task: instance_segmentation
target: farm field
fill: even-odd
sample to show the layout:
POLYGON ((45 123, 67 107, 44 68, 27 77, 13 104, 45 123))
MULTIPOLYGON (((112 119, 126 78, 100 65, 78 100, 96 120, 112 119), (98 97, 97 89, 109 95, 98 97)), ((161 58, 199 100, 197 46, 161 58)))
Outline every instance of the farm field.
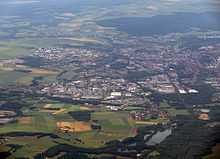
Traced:
POLYGON ((57 145, 53 142, 55 141, 49 137, 44 137, 40 138, 34 137, 15 137, 17 138, 13 138, 7 142, 9 143, 8 144, 16 145, 20 145, 22 147, 20 148, 15 148, 15 151, 14 156, 19 157, 26 157, 31 158, 38 153, 39 153, 47 149, 52 146, 57 145))
POLYGON ((98 131, 96 130, 89 132, 82 133, 78 135, 80 139, 85 142, 80 146, 87 147, 98 147, 102 146, 107 142, 113 140, 118 140, 123 139, 130 136, 135 136, 136 132, 136 126, 135 122, 131 119, 129 117, 128 113, 124 112, 112 112, 102 111, 100 112, 94 112, 92 115, 92 120, 97 120, 98 122, 102 127, 102 129, 98 131))
MULTIPOLYGON (((25 113, 23 117, 19 117, 17 121, 13 123, 8 124, 4 127, 0 127, 1 134, 16 132, 51 133, 56 134, 62 138, 61 142, 62 144, 64 139, 68 136, 72 136, 73 138, 77 138, 82 142, 76 143, 76 146, 89 147, 100 147, 104 145, 109 141, 123 139, 129 136, 134 136, 136 133, 136 125, 134 121, 129 118, 129 114, 126 112, 111 112, 104 110, 105 109, 95 112, 91 112, 91 117, 90 121, 86 122, 82 122, 72 118, 69 113, 74 111, 79 112, 89 111, 92 109, 82 105, 75 105, 60 103, 55 103, 43 104, 34 106, 38 109, 34 110, 30 110, 24 109, 25 113), (101 130, 92 130, 90 125, 94 120, 98 122, 101 126, 101 130)), ((24 149, 31 152, 29 153, 34 154, 41 150, 49 147, 54 144, 49 137, 44 137, 39 140, 33 137, 28 137, 27 136, 28 140, 21 138, 16 138, 16 142, 13 138, 9 140, 9 143, 23 145, 22 149, 16 150, 16 156, 24 155, 24 149), (35 146, 40 142, 48 142, 47 146, 35 146), (28 145, 33 145, 31 147, 28 145)), ((70 144, 69 142, 65 141, 66 143, 70 144)))
POLYGON ((56 76, 59 73, 57 72, 44 69, 34 68, 29 68, 26 66, 21 65, 23 66, 9 67, 4 67, 0 66, 0 85, 6 85, 19 84, 30 85, 35 77, 43 77, 43 81, 45 82, 48 81, 55 80, 56 76), (20 71, 15 70, 18 69, 26 69, 29 71, 30 69, 30 72, 20 71))
POLYGON ((167 111, 170 115, 174 117, 178 115, 189 115, 190 114, 189 110, 185 109, 176 109, 176 108, 171 106, 165 101, 164 101, 160 103, 160 108, 163 110, 167 111))
POLYGON ((30 54, 32 49, 33 49, 33 46, 29 45, 26 44, 25 41, 19 40, 2 41, 1 41, 0 39, 0 59, 9 59, 18 57, 30 54))
POLYGON ((0 0, 0 159, 124 159, 168 159, 187 158, 219 159, 220 103, 220 53, 219 2, 206 0, 185 1, 177 0, 140 0, 136 1, 128 0, 65 0, 58 1, 52 0, 0 0))
POLYGON ((15 84, 21 79, 25 80, 26 83, 26 79, 28 82, 31 78, 32 77, 26 78, 23 78, 26 76, 27 77, 27 74, 26 73, 11 71, 0 71, 0 85, 6 85, 15 84))

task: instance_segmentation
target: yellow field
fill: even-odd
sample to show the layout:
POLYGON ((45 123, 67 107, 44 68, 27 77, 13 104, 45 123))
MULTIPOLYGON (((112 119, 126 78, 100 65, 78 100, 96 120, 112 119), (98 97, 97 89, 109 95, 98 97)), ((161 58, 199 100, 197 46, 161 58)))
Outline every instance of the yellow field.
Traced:
POLYGON ((53 113, 57 111, 55 110, 50 110, 49 108, 53 107, 52 106, 52 104, 47 104, 43 106, 44 107, 40 109, 40 112, 51 113, 53 113))
POLYGON ((31 73, 37 75, 35 74, 40 75, 53 75, 57 74, 57 72, 44 69, 32 68, 31 71, 31 73))
POLYGON ((26 69, 31 71, 30 73, 34 75, 54 75, 58 73, 58 72, 45 69, 37 68, 28 68, 26 65, 16 64, 16 66, 1 66, 0 64, 0 69, 4 71, 16 71, 16 69, 26 69))
POLYGON ((52 107, 52 104, 46 104, 46 106, 45 104, 43 108, 47 109, 48 108, 52 107))
POLYGON ((136 124, 140 124, 151 125, 158 125, 158 122, 144 121, 136 121, 136 124))
POLYGON ((53 115, 57 115, 62 113, 66 111, 66 109, 65 108, 61 108, 61 109, 52 113, 53 115))
POLYGON ((80 110, 91 110, 91 109, 85 106, 80 106, 80 110))
POLYGON ((57 122, 57 126, 59 130, 66 132, 82 132, 91 131, 92 129, 90 124, 85 122, 57 122))
POLYGON ((21 124, 26 124, 24 125, 28 124, 27 125, 32 123, 32 117, 22 117, 18 119, 18 122, 21 124))

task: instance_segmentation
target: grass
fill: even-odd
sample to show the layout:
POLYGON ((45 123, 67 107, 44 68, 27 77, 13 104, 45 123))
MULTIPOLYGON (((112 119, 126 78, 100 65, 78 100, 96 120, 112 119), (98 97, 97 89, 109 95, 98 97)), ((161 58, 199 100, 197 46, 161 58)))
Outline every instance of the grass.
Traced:
MULTIPOLYGON (((100 110, 91 114, 91 120, 97 120, 101 124, 102 128, 101 130, 94 130, 87 132, 76 132, 78 133, 69 132, 68 134, 72 136, 72 139, 77 137, 83 141, 83 143, 75 143, 78 146, 95 148, 93 147, 101 147, 107 142, 112 140, 116 140, 123 139, 127 137, 135 135, 136 124, 133 120, 129 118, 129 112, 121 112, 123 111, 115 112, 111 112, 104 110, 100 110)), ((55 115, 49 112, 41 112, 46 103, 41 103, 36 105, 36 108, 40 108, 42 109, 29 110, 26 107, 24 115, 28 117, 22 118, 17 122, 8 124, 3 127, 0 127, 0 133, 17 132, 38 132, 53 133, 65 138, 66 133, 60 132, 57 127, 57 122, 72 122, 76 121, 67 113, 70 111, 81 111, 85 109, 84 106, 60 103, 52 103, 55 101, 48 101, 52 105, 49 107, 56 108, 65 109, 65 111, 55 115)), ((27 156, 35 154, 41 151, 49 145, 53 143, 46 138, 43 138, 38 141, 35 140, 34 137, 30 137, 30 139, 24 140, 19 137, 14 139, 11 143, 24 145, 24 147, 15 152, 16 156, 23 156, 21 155, 27 156), (45 146, 42 144, 46 144, 45 146)), ((68 144, 74 144, 69 141, 68 144)), ((68 135, 68 140, 70 137, 68 135)))
POLYGON ((52 116, 50 114, 46 113, 33 113, 29 115, 32 117, 32 122, 28 124, 24 124, 17 122, 6 125, 8 126, 0 127, 0 133, 17 132, 40 132, 51 133, 55 131, 56 129, 56 122, 52 116))
POLYGON ((152 119, 145 121, 136 121, 136 124, 141 125, 156 125, 169 122, 169 119, 165 118, 160 118, 156 119, 152 119))
POLYGON ((80 109, 80 106, 78 105, 65 104, 61 103, 57 103, 51 105, 52 108, 56 108, 65 109, 65 111, 60 113, 56 115, 51 114, 53 113, 37 112, 33 112, 25 114, 26 115, 30 116, 34 119, 32 119, 32 124, 24 126, 20 126, 18 123, 17 125, 21 130, 22 128, 23 127, 28 128, 28 130, 33 130, 47 132, 53 132, 57 130, 56 123, 59 121, 65 121, 69 122, 73 121, 73 120, 69 114, 66 114, 70 111, 76 110, 74 111, 76 111, 80 109))
POLYGON ((190 114, 188 110, 184 109, 177 109, 173 108, 169 108, 165 110, 172 116, 183 115, 189 115, 190 114))
POLYGON ((33 48, 33 45, 29 45, 26 43, 22 43, 25 41, 19 40, 10 40, 6 41, 0 41, 0 59, 6 59, 13 58, 23 55, 27 55, 29 52, 30 54, 31 48, 33 48))
POLYGON ((13 144, 22 145, 23 147, 19 149, 15 152, 14 151, 14 156, 19 157, 24 157, 31 158, 35 155, 39 153, 44 151, 50 147, 54 146, 55 144, 51 138, 49 137, 35 138, 37 137, 21 137, 17 138, 11 139, 6 143, 9 144, 13 144))
POLYGON ((13 47, 9 47, 5 46, 4 47, 0 47, 0 59, 7 59, 17 57, 21 55, 27 54, 28 53, 28 49, 23 48, 14 46, 13 47))
POLYGON ((131 120, 129 119, 128 114, 127 112, 112 112, 102 111, 100 112, 96 112, 92 113, 92 119, 94 120, 98 120, 102 127, 102 130, 100 131, 94 131, 82 133, 78 134, 78 137, 85 143, 80 146, 87 147, 98 147, 102 146, 107 142, 112 140, 116 140, 125 138, 134 135, 133 129, 135 129, 135 123, 131 120))
POLYGON ((80 110, 80 106, 79 105, 75 105, 59 103, 56 103, 51 105, 51 107, 56 108, 66 108, 65 112, 59 113, 61 114, 53 115, 52 113, 40 112, 36 111, 32 112, 33 111, 28 112, 28 110, 24 115, 31 117, 31 122, 27 122, 27 123, 19 121, 17 122, 8 124, 4 126, 0 127, 0 133, 4 133, 21 131, 28 132, 41 132, 52 133, 56 133, 57 129, 56 123, 59 121, 63 121, 72 122, 73 120, 69 114, 66 114, 70 111, 76 111, 80 110))
POLYGON ((80 111, 81 110, 81 106, 79 105, 66 104, 62 103, 55 103, 51 104, 50 108, 65 109, 65 111, 61 113, 63 114, 73 111, 80 111))
MULTIPOLYGON (((99 120, 99 122, 102 126, 103 129, 101 131, 93 130, 89 132, 69 133, 76 137, 80 138, 84 143, 81 143, 80 146, 87 147, 98 147, 102 146, 107 142, 112 140, 121 139, 125 138, 129 136, 134 136, 134 132, 131 131, 135 128, 135 123, 129 119, 127 112, 112 112, 102 111, 100 112, 96 112, 92 113, 92 120, 99 120)), ((59 121, 70 122, 75 121, 66 113, 69 111, 77 111, 81 110, 81 105, 75 105, 59 103, 55 103, 50 107, 59 108, 66 108, 66 112, 61 114, 53 115, 51 113, 37 112, 28 112, 24 115, 31 116, 31 122, 20 122, 12 123, 0 128, 0 132, 3 133, 19 131, 32 132, 42 132, 59 134, 61 136, 66 135, 58 131, 56 123, 59 121)), ((30 151, 30 154, 34 154, 38 151, 43 149, 42 143, 46 142, 48 141, 41 141, 41 144, 34 140, 33 138, 28 141, 23 140, 24 143, 18 143, 26 145, 20 150, 15 154, 19 156, 23 155, 22 153, 30 151), (35 147, 26 147, 30 141, 33 145, 38 145, 35 147)), ((16 139, 16 141, 22 142, 20 141, 16 139)))
POLYGON ((27 85, 31 84, 34 77, 44 76, 42 77, 44 77, 43 82, 45 82, 54 81, 56 77, 56 74, 49 74, 51 73, 47 74, 29 73, 22 72, 10 70, 1 70, 0 68, 0 85, 5 85, 18 84, 22 84, 27 85))
POLYGON ((124 110, 128 111, 139 110, 144 110, 144 108, 142 107, 128 106, 130 107, 126 107, 124 110))
MULTIPOLYGON (((15 84, 20 80, 18 79, 23 79, 21 78, 25 79, 27 77, 27 73, 12 71, 0 71, 0 85, 6 85, 15 84)), ((27 82, 26 80, 25 82, 27 82)))
POLYGON ((33 51, 35 49, 43 47, 55 47, 63 40, 58 40, 50 38, 21 38, 17 39, 0 41, 0 59, 9 59, 18 57, 31 54, 33 51))
POLYGON ((190 115, 190 112, 186 109, 176 109, 176 108, 171 106, 165 101, 164 101, 160 103, 160 108, 163 110, 168 112, 169 114, 170 115, 174 117, 178 115, 190 115))
POLYGON ((106 131, 112 132, 117 131, 115 132, 122 131, 122 132, 126 131, 131 128, 133 123, 130 122, 128 118, 128 113, 126 112, 109 112, 106 111, 102 112, 96 112, 92 114, 92 119, 100 121, 100 123, 103 127, 103 130, 106 131))
POLYGON ((0 70, 0 85, 6 85, 19 84, 23 84, 27 85, 31 84, 34 77, 38 77, 36 75, 28 73, 13 71, 8 71, 0 70))

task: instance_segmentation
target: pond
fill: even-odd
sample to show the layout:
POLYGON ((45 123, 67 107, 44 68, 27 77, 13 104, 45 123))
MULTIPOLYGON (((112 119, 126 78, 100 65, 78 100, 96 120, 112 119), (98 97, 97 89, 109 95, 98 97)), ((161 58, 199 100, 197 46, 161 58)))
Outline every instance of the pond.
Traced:
POLYGON ((168 129, 167 129, 163 131, 159 131, 150 138, 146 143, 146 145, 153 146, 159 144, 163 141, 170 135, 172 134, 172 129, 170 128, 168 129))

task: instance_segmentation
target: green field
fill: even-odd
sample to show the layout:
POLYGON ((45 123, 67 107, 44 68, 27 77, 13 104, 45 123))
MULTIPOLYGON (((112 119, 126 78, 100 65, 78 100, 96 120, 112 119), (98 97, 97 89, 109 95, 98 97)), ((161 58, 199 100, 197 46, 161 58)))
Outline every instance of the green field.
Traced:
MULTIPOLYGON (((34 77, 36 77, 43 76, 41 75, 35 74, 22 72, 14 71, 10 71, 0 70, 0 85, 4 85, 2 86, 9 85, 22 84, 27 85, 31 84, 34 77)), ((42 82, 45 82, 46 83, 50 81, 54 81, 56 79, 56 75, 43 75, 44 78, 43 78, 42 82)))
POLYGON ((94 112, 92 115, 92 120, 99 120, 97 121, 101 124, 102 128, 100 131, 94 131, 78 134, 78 137, 83 141, 85 141, 86 142, 80 146, 87 147, 98 147, 102 146, 107 142, 113 140, 123 139, 130 136, 134 136, 135 134, 134 130, 136 127, 135 123, 133 120, 129 119, 128 114, 127 112, 113 112, 102 111, 98 112, 94 112))
POLYGON ((19 117, 18 120, 19 121, 12 123, 8 124, 0 127, 0 133, 4 133, 21 131, 28 132, 38 132, 53 133, 57 133, 57 129, 56 124, 58 121, 74 121, 70 115, 69 116, 68 112, 73 111, 77 111, 81 110, 79 105, 75 105, 60 103, 55 103, 51 104, 51 108, 56 108, 65 109, 65 111, 63 111, 55 115, 55 114, 48 112, 43 112, 42 110, 45 104, 46 103, 39 103, 41 104, 32 105, 35 106, 36 110, 29 110, 28 107, 23 108, 24 113, 24 117, 29 117, 30 119, 31 120, 26 123, 23 123, 21 119, 21 122, 19 117))
MULTIPOLYGON (((136 125, 134 121, 129 118, 129 112, 109 112, 105 110, 96 111, 91 114, 91 120, 98 120, 98 123, 102 126, 102 130, 93 130, 88 132, 74 133, 66 133, 59 131, 56 124, 61 121, 64 122, 72 122, 76 121, 67 113, 73 111, 83 111, 86 109, 90 110, 84 106, 61 103, 53 102, 55 103, 50 104, 50 108, 66 109, 65 110, 55 115, 51 112, 41 112, 47 103, 42 103, 35 105, 36 109, 34 110, 30 110, 26 107, 22 109, 25 113, 23 114, 26 116, 19 118, 18 122, 8 124, 3 127, 0 127, 0 133, 17 132, 38 132, 51 133, 58 134, 60 137, 69 139, 72 135, 73 138, 78 138, 82 140, 82 143, 76 143, 77 146, 88 147, 98 147, 102 146, 107 142, 112 140, 116 140, 123 139, 127 137, 135 135, 135 131, 136 125)), ((21 138, 11 140, 8 142, 12 142, 15 144, 24 145, 24 147, 15 154, 19 156, 26 152, 22 150, 30 151, 30 154, 34 154, 38 151, 44 149, 44 146, 38 142, 46 143, 44 142, 49 142, 49 145, 53 144, 50 138, 42 138, 39 142, 32 137, 29 136, 30 140, 24 140, 21 138), (28 144, 35 145, 30 147, 29 148, 28 144)), ((71 145, 72 143, 67 142, 71 145)))
POLYGON ((127 132, 128 134, 128 130, 132 127, 134 123, 130 120, 128 120, 128 113, 126 112, 96 112, 92 114, 92 119, 100 121, 100 123, 103 127, 103 131, 110 132, 127 132))
POLYGON ((31 50, 33 47, 33 45, 29 45, 22 40, 12 40, 8 41, 6 40, 4 41, 0 41, 0 59, 5 59, 17 57, 24 55, 26 55, 30 54, 31 50))
POLYGON ((44 132, 48 133, 49 132, 51 133, 55 131, 56 129, 56 120, 55 122, 54 117, 47 113, 30 113, 31 120, 30 123, 26 124, 25 124, 18 122, 12 123, 7 125, 3 127, 0 127, 0 133, 17 132, 44 132))
POLYGON ((33 156, 43 151, 44 151, 53 146, 56 145, 50 137, 44 137, 40 138, 32 137, 17 137, 19 138, 15 138, 8 141, 8 144, 14 144, 22 146, 20 149, 16 150, 11 158, 18 157, 24 157, 33 158, 33 156))
POLYGON ((22 56, 29 55, 36 49, 43 47, 55 47, 63 43, 65 44, 66 41, 62 39, 44 38, 22 38, 20 39, 15 39, 0 41, 0 59, 9 59, 22 56))
POLYGON ((16 84, 19 79, 23 78, 27 75, 26 73, 11 71, 1 71, 0 69, 0 85, 3 85, 16 84))
POLYGON ((163 110, 168 112, 169 114, 170 115, 174 117, 178 115, 190 115, 190 114, 189 110, 185 109, 176 109, 176 108, 171 106, 165 101, 164 101, 160 103, 160 108, 163 110))

